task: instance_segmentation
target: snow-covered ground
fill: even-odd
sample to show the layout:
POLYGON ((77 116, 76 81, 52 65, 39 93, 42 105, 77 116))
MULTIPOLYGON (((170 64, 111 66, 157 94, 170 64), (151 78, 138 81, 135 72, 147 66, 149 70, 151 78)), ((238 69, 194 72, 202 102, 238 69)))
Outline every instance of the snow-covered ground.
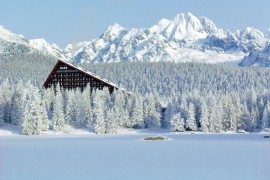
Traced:
POLYGON ((163 132, 162 135, 168 137, 170 140, 160 141, 143 141, 142 139, 151 135, 148 134, 125 135, 67 136, 4 136, 0 137, 0 180, 30 180, 28 179, 51 180, 98 179, 102 180, 141 179, 159 179, 207 180, 269 180, 270 174, 270 156, 269 152, 270 144, 270 139, 263 138, 265 134, 172 134, 163 132))
MULTIPOLYGON (((65 129, 61 132, 56 132, 52 130, 44 131, 40 134, 46 136, 65 136, 76 135, 74 136, 83 135, 97 135, 94 131, 94 129, 85 127, 83 128, 74 128, 76 127, 66 125, 65 129)), ((120 128, 117 133, 117 134, 122 135, 127 135, 142 134, 146 134, 165 133, 169 133, 169 129, 162 129, 158 128, 148 129, 130 129, 120 128)), ((0 137, 3 136, 8 136, 21 135, 20 133, 19 126, 15 125, 11 125, 10 123, 5 123, 4 126, 0 127, 0 137)))

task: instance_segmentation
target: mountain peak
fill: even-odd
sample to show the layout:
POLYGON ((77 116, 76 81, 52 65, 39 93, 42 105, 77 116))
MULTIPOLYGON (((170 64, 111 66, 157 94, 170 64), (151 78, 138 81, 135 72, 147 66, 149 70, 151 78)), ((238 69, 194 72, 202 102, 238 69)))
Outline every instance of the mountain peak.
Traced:
POLYGON ((151 31, 149 32, 155 33, 159 33, 163 31, 170 23, 171 21, 167 19, 163 18, 157 23, 159 24, 152 26, 149 30, 151 31))
POLYGON ((124 27, 123 27, 117 23, 113 24, 111 27, 110 25, 108 29, 110 29, 116 31, 121 31, 125 29, 124 27))
POLYGON ((119 36, 120 33, 125 30, 125 28, 121 26, 117 23, 116 23, 113 25, 108 27, 107 29, 101 37, 105 37, 103 38, 110 41, 112 41, 118 36, 119 36))

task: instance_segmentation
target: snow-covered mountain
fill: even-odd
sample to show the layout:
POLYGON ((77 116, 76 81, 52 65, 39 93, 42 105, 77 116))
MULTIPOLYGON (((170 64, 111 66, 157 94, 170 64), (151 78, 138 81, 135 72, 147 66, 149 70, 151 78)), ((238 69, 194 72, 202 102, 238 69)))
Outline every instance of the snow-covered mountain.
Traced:
POLYGON ((0 54, 5 54, 26 53, 40 53, 58 58, 65 59, 66 59, 62 50, 55 44, 50 44, 43 39, 39 39, 29 40, 24 37, 24 36, 13 33, 2 26, 0 26, 0 54))
POLYGON ((47 54, 58 58, 66 60, 65 56, 64 55, 63 50, 59 48, 56 44, 50 44, 43 39, 33 39, 29 41, 31 46, 32 47, 39 51, 45 53, 43 54, 47 54))
POLYGON ((0 26, 0 54, 7 53, 21 52, 28 52, 30 51, 29 46, 29 41, 21 35, 18 35, 13 33, 6 29, 2 26, 0 26))
POLYGON ((251 27, 233 32, 219 28, 210 20, 205 17, 196 17, 190 13, 186 14, 179 14, 174 18, 170 20, 166 19, 162 19, 155 25, 149 28, 140 29, 134 28, 127 29, 117 24, 110 26, 99 38, 89 41, 81 42, 74 44, 69 44, 64 50, 60 49, 57 45, 48 43, 43 39, 28 40, 5 29, 0 26, 0 53, 7 53, 18 47, 30 51, 37 51, 62 59, 69 61, 75 61, 79 63, 85 62, 92 63, 103 63, 129 61, 141 61, 156 62, 161 61, 184 62, 190 61, 195 62, 218 63, 238 63, 244 59, 245 63, 241 63, 241 65, 254 65, 246 62, 253 58, 246 58, 257 54, 268 54, 264 50, 268 41, 267 35, 256 29, 251 27))
POLYGON ((264 49, 260 50, 253 51, 248 54, 250 55, 245 56, 242 62, 238 64, 240 65, 238 66, 244 66, 242 67, 251 66, 268 67, 270 67, 270 43, 268 43, 265 47, 264 49))
POLYGON ((240 62, 250 51, 263 49, 266 41, 263 33, 256 29, 252 28, 247 28, 244 30, 232 32, 218 28, 212 21, 204 17, 197 18, 190 13, 185 14, 179 14, 171 20, 166 19, 162 19, 155 25, 147 29, 135 29, 137 28, 126 29, 117 24, 109 27, 99 38, 92 41, 70 45, 65 50, 67 59, 74 59, 79 62, 101 63, 127 61, 147 61, 151 62, 164 61, 183 62, 190 61, 211 63, 240 62))

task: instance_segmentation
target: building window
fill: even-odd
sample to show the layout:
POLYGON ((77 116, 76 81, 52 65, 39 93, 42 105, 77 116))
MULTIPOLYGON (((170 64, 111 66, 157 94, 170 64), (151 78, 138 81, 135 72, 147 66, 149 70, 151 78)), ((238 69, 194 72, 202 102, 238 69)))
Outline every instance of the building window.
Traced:
POLYGON ((60 66, 60 68, 61 70, 68 69, 66 66, 60 66))

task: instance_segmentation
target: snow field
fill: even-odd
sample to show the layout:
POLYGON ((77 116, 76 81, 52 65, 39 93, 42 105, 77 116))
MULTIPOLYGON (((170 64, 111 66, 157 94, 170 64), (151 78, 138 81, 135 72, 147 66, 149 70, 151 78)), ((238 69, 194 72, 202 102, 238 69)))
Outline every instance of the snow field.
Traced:
POLYGON ((8 180, 49 179, 55 180, 63 179, 67 180, 80 179, 98 179, 102 180, 113 179, 160 179, 209 180, 237 180, 241 179, 246 180, 268 180, 270 173, 269 169, 270 165, 270 158, 269 154, 270 140, 262 138, 264 134, 234 134, 230 135, 216 134, 186 134, 182 135, 176 134, 162 134, 173 140, 167 141, 141 141, 141 139, 150 135, 129 135, 131 136, 117 135, 79 136, 57 138, 45 136, 24 136, 0 137, 0 179, 8 180))

